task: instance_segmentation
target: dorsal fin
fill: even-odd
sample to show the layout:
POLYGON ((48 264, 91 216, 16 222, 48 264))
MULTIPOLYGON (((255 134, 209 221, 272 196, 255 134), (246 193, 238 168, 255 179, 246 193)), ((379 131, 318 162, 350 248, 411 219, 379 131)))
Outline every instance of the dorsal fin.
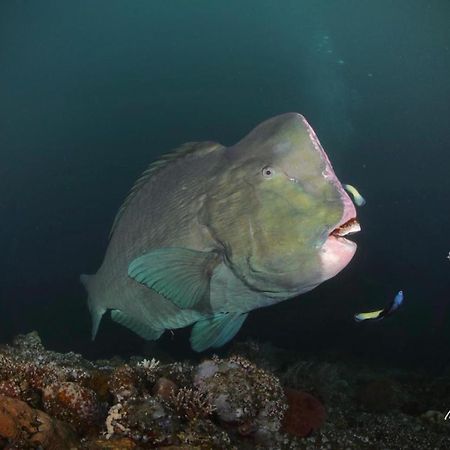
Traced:
POLYGON ((120 219, 128 206, 139 191, 147 182, 154 175, 173 161, 183 157, 189 154, 196 153, 200 155, 204 155, 219 148, 224 148, 221 144, 211 141, 206 141, 202 142, 188 142, 175 149, 170 152, 163 155, 157 160, 151 163, 143 173, 137 180, 130 191, 128 195, 116 214, 110 233, 110 239, 113 234, 120 219))

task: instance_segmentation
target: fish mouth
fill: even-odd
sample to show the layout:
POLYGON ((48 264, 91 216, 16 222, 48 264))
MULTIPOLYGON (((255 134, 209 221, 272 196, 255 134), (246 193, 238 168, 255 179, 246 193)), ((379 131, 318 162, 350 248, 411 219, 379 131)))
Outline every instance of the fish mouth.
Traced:
POLYGON ((321 249, 320 256, 322 267, 322 279, 326 280, 333 277, 349 264, 355 253, 358 245, 347 237, 361 230, 360 224, 356 218, 356 213, 353 209, 354 215, 350 207, 346 211, 342 220, 329 234, 324 244, 321 249))
POLYGON ((354 242, 346 238, 349 236, 362 230, 357 218, 356 209, 352 201, 348 195, 343 189, 342 186, 339 186, 339 190, 341 191, 341 200, 343 204, 344 210, 341 219, 329 233, 329 238, 335 238, 339 243, 355 246, 357 245, 354 242))
POLYGON ((344 240, 348 241, 349 240, 343 236, 348 236, 361 231, 361 227, 356 217, 352 217, 336 227, 329 235, 334 237, 340 240, 344 240))

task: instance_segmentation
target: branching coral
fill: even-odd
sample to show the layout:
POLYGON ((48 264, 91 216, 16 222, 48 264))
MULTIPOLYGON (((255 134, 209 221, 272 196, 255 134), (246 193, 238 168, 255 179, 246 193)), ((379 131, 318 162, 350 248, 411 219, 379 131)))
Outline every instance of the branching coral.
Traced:
POLYGON ((170 400, 171 405, 178 416, 187 420, 192 420, 200 418, 206 418, 212 415, 216 408, 211 402, 207 394, 195 389, 188 387, 183 387, 173 394, 170 400))

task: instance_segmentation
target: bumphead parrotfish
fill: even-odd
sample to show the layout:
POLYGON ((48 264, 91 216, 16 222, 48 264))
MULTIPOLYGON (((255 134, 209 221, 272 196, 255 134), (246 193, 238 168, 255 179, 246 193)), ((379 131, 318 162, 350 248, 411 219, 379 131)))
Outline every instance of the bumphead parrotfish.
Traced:
POLYGON ((148 340, 158 339, 164 331, 193 325, 190 341, 193 349, 199 351, 224 345, 237 333, 251 310, 272 305, 310 290, 339 272, 351 261, 357 245, 343 236, 360 230, 354 205, 335 174, 330 162, 313 130, 304 117, 296 113, 286 113, 263 122, 236 144, 229 148, 214 142, 198 142, 188 143, 152 163, 135 185, 116 216, 103 264, 94 276, 82 275, 81 279, 88 292, 88 303, 92 318, 92 335, 94 339, 103 314, 110 309, 112 319, 148 340))

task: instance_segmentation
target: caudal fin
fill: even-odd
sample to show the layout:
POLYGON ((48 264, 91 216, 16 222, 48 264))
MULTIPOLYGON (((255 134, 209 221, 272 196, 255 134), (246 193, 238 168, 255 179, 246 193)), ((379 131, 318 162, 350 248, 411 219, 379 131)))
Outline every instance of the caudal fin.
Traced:
POLYGON ((92 340, 95 340, 96 335, 103 315, 106 311, 106 308, 97 304, 93 295, 92 288, 92 280, 94 276, 90 275, 82 274, 80 276, 80 280, 83 285, 88 293, 88 298, 87 300, 89 309, 91 314, 92 328, 92 335, 91 333, 92 340))

